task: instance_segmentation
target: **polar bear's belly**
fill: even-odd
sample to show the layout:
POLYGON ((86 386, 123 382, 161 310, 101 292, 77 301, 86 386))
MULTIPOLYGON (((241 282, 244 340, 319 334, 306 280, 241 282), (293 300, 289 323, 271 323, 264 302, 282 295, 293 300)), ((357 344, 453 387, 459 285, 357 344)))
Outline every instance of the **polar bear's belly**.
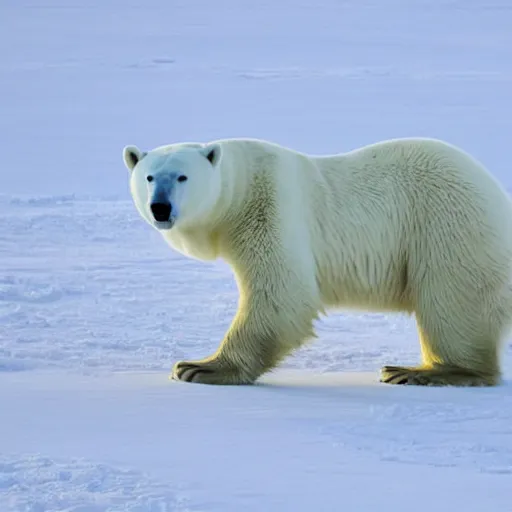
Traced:
POLYGON ((322 301, 326 306, 332 307, 379 311, 409 311, 411 302, 409 292, 408 271, 406 262, 395 261, 390 258, 380 259, 378 254, 374 256, 364 256, 358 259, 334 262, 317 269, 317 280, 322 301))

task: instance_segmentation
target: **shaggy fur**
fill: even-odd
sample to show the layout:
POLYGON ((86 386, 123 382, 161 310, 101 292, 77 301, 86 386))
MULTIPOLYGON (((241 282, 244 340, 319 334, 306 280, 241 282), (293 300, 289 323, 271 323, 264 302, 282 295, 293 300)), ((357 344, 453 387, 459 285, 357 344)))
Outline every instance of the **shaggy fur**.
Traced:
POLYGON ((171 246, 189 257, 204 260, 223 258, 233 269, 240 294, 237 314, 215 354, 202 360, 176 362, 172 375, 177 380, 214 384, 250 384, 314 335, 313 322, 330 308, 350 308, 371 311, 405 312, 416 315, 423 362, 419 367, 383 367, 381 381, 393 384, 474 386, 500 383, 500 348, 512 316, 512 205, 507 194, 483 166, 464 152, 443 142, 429 139, 402 139, 385 141, 340 155, 313 157, 264 141, 234 138, 205 145, 184 143, 161 147, 144 154, 133 146, 125 148, 124 160, 131 173, 131 189, 137 209, 150 224, 155 225, 148 206, 150 198, 145 176, 158 170, 155 180, 166 180, 171 173, 189 173, 180 193, 169 191, 170 201, 178 212, 172 228, 160 231, 171 246))

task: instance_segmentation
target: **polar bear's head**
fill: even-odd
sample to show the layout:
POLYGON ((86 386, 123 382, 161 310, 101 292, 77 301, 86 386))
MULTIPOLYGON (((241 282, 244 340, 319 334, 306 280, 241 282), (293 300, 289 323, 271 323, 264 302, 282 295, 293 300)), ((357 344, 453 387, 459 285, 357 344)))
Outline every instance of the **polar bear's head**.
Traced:
POLYGON ((198 225, 207 222, 219 198, 221 190, 221 179, 219 166, 221 157, 221 147, 216 142, 204 145, 196 144, 185 144, 161 147, 145 153, 135 146, 126 146, 123 151, 123 159, 130 173, 130 188, 134 202, 141 216, 151 225, 159 230, 198 225))

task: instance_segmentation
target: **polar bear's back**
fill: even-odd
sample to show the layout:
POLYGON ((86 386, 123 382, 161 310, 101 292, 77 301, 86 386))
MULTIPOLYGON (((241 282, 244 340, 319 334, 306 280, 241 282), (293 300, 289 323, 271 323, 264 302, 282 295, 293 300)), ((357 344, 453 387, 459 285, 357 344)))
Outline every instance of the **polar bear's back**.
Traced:
POLYGON ((323 179, 323 186, 316 186, 311 195, 316 224, 311 226, 318 275, 323 301, 331 305, 356 306, 389 309, 407 309, 412 300, 410 292, 430 273, 447 276, 451 272, 461 272, 460 267, 473 274, 476 287, 479 280, 488 282, 488 273, 491 266, 498 286, 509 280, 512 272, 512 204, 508 195, 488 171, 468 154, 446 143, 429 139, 396 139, 372 145, 341 155, 314 159, 323 179))

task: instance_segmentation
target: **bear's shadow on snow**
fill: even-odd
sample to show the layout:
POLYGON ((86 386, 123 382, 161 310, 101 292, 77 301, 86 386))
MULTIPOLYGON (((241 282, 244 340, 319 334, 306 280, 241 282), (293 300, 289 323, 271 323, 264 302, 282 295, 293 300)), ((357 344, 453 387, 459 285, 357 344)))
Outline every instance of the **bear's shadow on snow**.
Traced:
POLYGON ((386 397, 394 400, 402 396, 421 396, 427 398, 441 398, 445 397, 451 400, 469 396, 473 397, 478 396, 512 397, 512 377, 505 376, 500 386, 490 387, 421 386, 412 386, 406 385, 396 386, 379 382, 379 372, 348 372, 336 373, 332 372, 316 373, 307 371, 287 370, 288 371, 279 370, 265 374, 251 386, 245 387, 274 392, 284 392, 288 395, 291 394, 302 395, 306 394, 323 395, 334 393, 338 395, 342 393, 353 398, 361 393, 366 397, 373 396, 386 397))

